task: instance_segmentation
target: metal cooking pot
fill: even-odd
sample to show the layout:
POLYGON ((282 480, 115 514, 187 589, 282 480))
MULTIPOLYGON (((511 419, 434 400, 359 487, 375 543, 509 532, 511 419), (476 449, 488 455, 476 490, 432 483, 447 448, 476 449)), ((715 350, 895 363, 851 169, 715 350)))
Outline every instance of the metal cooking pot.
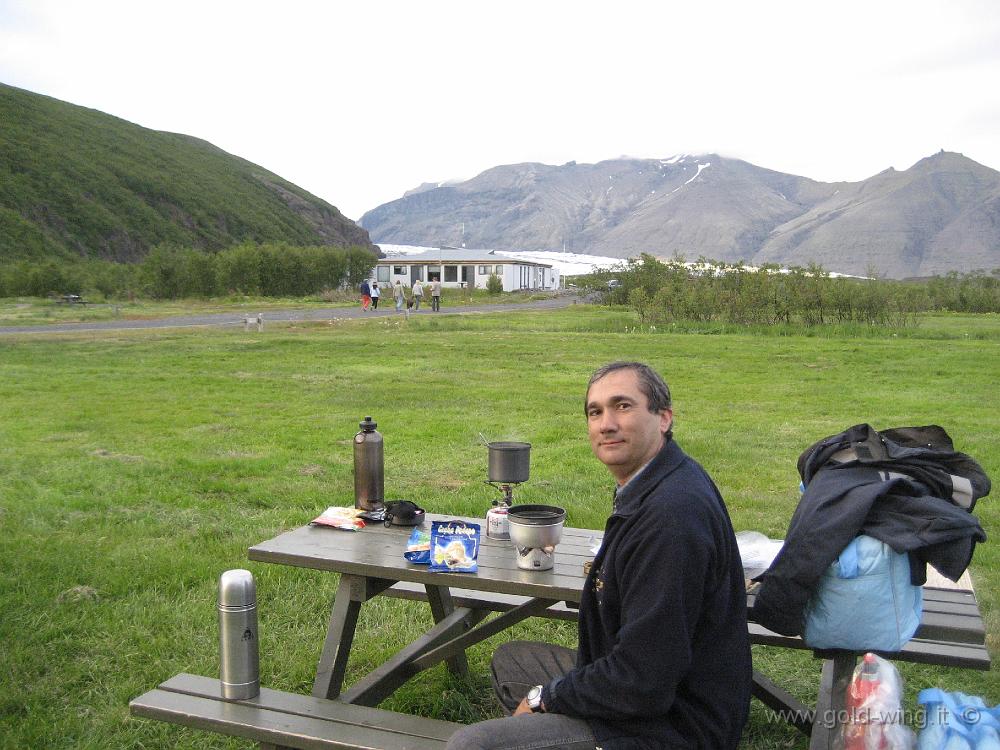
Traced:
POLYGON ((520 442, 491 442, 487 444, 489 452, 488 463, 488 475, 489 481, 504 484, 518 483, 527 481, 529 476, 530 452, 530 443, 520 442))
POLYGON ((566 514, 566 510, 558 506, 526 504, 512 506, 507 513, 511 540, 519 549, 551 549, 561 540, 566 514))

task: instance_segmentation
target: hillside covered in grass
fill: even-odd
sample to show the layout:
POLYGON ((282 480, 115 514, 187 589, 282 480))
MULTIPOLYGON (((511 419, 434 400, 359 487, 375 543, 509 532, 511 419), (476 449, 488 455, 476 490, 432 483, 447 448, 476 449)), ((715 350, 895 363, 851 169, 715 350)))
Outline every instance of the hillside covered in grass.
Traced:
POLYGON ((359 246, 373 248, 367 232, 343 216, 337 208, 256 165, 225 152, 207 142, 189 136, 150 130, 94 110, 0 84, 0 260, 54 257, 88 257, 122 261, 140 260, 152 247, 163 243, 215 251, 245 241, 317 245, 359 246))

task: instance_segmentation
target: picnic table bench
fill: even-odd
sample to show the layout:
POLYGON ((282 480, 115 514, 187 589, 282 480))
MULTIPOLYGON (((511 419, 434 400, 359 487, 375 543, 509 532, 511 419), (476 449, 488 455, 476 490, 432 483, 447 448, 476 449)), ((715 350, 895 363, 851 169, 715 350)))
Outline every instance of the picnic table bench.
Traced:
POLYGON ((58 303, 65 304, 77 304, 86 305, 87 301, 79 295, 73 294, 63 294, 57 301, 58 303))
MULTIPOLYGON (((181 674, 130 702, 134 715, 255 740, 267 748, 441 748, 460 725, 373 708, 418 672, 444 662, 453 673, 467 673, 466 649, 531 616, 574 621, 585 577, 583 563, 593 558, 591 549, 601 532, 566 527, 553 570, 538 572, 517 569, 509 544, 482 536, 478 574, 434 573, 405 561, 401 553, 410 529, 372 525, 359 534, 305 526, 249 548, 249 559, 339 573, 340 577, 311 697, 264 689, 258 698, 246 701, 223 701, 218 679, 181 674), (427 602, 436 624, 345 691, 343 684, 361 606, 378 595, 427 602)), ((983 624, 970 582, 967 589, 925 587, 923 620, 916 636, 900 652, 882 655, 894 660, 987 670, 990 666, 983 624)), ((838 730, 836 720, 858 653, 814 651, 823 662, 818 700, 812 710, 755 669, 753 695, 810 737, 810 750, 828 749, 838 730)), ((748 592, 749 632, 752 644, 808 650, 801 638, 779 635, 753 622, 753 592, 748 592)), ((428 520, 452 517, 428 515, 428 520)))
POLYGON ((223 699, 219 679, 181 673, 129 703, 133 715, 257 741, 263 749, 294 748, 305 750, 316 748, 336 749, 425 750, 443 750, 448 738, 462 725, 453 723, 303 695, 261 688, 259 696, 251 700, 232 701, 223 699))

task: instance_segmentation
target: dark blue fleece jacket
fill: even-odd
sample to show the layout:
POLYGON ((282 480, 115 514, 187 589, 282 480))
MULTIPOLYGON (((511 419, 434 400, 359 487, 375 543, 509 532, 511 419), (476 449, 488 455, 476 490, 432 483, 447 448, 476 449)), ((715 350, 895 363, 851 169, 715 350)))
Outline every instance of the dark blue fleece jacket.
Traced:
POLYGON ((670 439, 660 453, 619 493, 581 598, 577 666, 545 687, 542 700, 547 710, 587 719, 602 750, 629 750, 643 748, 736 748, 748 713, 751 682, 751 663, 747 630, 745 584, 737 544, 724 502, 708 474, 670 439))

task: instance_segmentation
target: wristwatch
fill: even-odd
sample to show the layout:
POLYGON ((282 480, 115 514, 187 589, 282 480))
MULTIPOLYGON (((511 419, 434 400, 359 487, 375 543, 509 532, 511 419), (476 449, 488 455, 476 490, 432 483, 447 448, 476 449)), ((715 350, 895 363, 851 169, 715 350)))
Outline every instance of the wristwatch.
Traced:
POLYGON ((528 706, 532 712, 539 712, 542 708, 542 695, 543 685, 537 685, 529 689, 525 699, 528 706))

